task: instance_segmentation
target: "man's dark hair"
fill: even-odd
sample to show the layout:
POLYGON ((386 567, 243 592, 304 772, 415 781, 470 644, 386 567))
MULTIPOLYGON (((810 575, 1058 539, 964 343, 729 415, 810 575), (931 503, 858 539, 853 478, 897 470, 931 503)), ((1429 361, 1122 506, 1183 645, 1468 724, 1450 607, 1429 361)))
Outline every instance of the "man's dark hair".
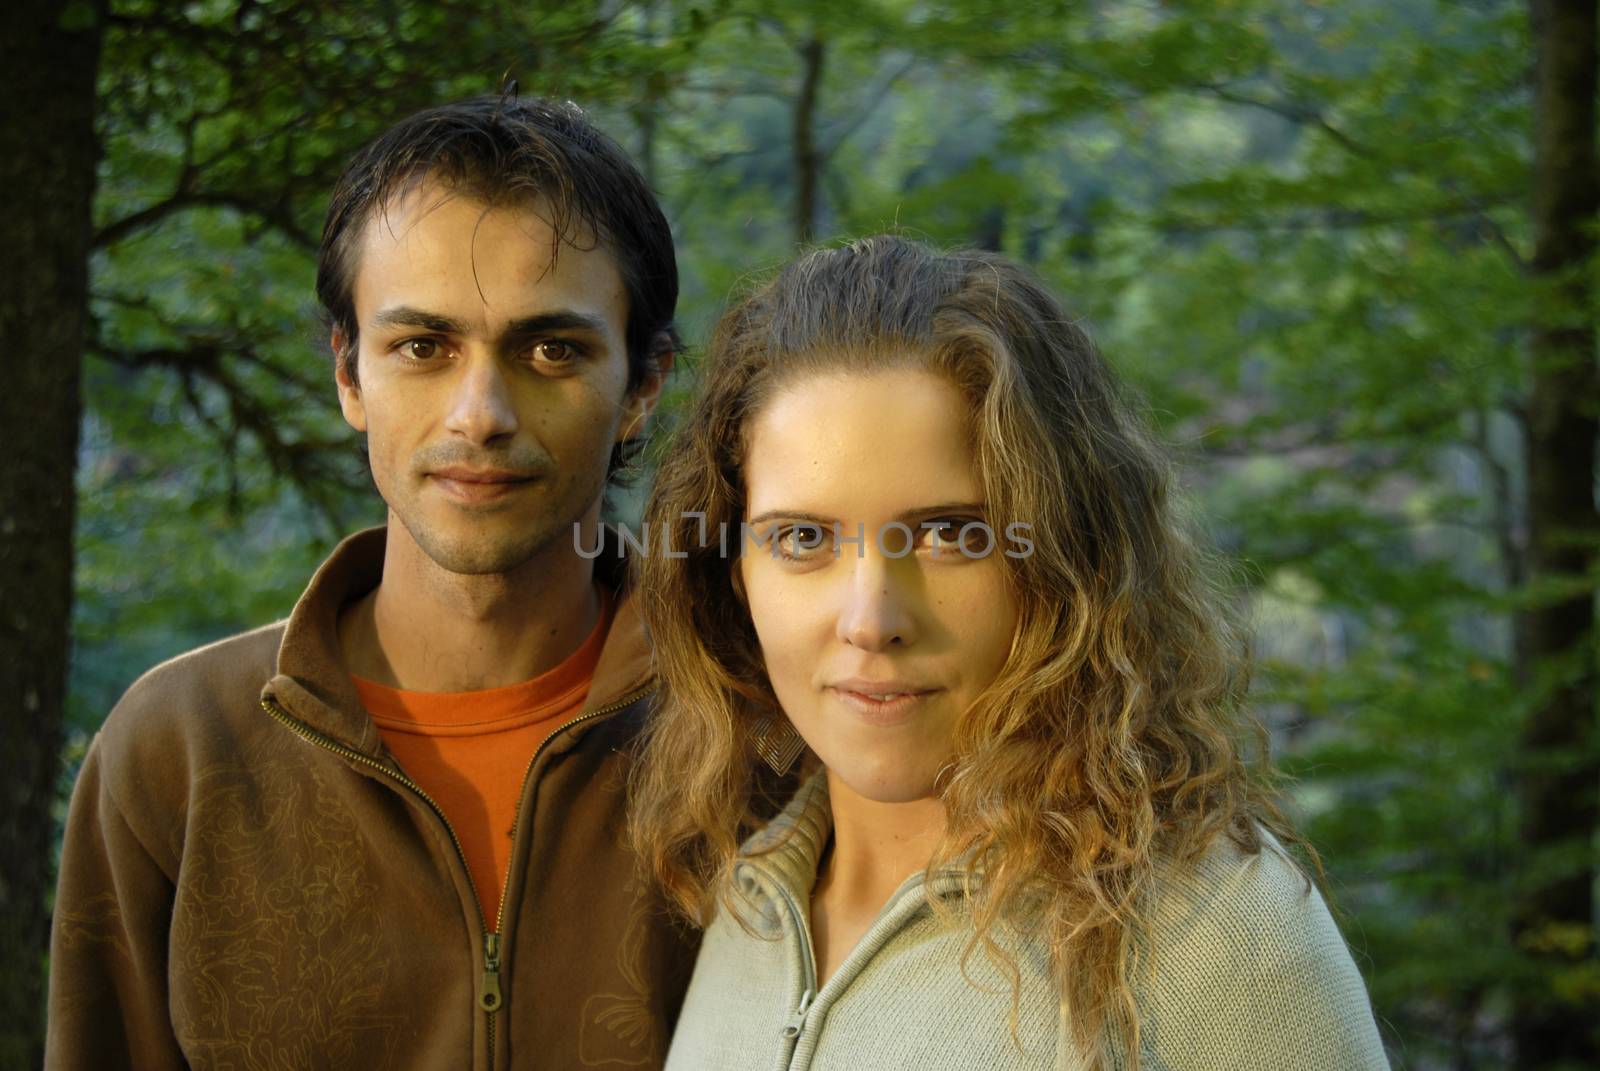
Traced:
MULTIPOLYGON (((673 320, 679 288, 672 232, 652 190, 620 146, 599 130, 575 103, 488 95, 426 110, 402 120, 361 149, 342 175, 333 193, 319 248, 316 292, 331 327, 340 331, 345 342, 337 358, 355 381, 358 328, 354 305, 354 278, 361 237, 367 222, 396 196, 425 180, 439 180, 456 192, 491 205, 539 198, 558 243, 579 244, 587 233, 613 253, 625 288, 628 307, 626 329, 629 392, 639 385, 663 353, 679 346, 673 320)), ((614 475, 643 447, 640 438, 616 446, 610 465, 614 475)))

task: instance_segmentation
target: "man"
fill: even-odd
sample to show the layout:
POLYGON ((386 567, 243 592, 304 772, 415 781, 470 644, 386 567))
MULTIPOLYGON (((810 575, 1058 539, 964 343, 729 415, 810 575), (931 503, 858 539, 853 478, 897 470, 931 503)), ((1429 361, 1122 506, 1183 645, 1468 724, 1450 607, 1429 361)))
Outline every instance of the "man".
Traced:
POLYGON ((660 1066, 692 958, 693 944, 672 926, 621 847, 625 753, 652 693, 649 652, 612 553, 590 562, 577 549, 593 547, 606 479, 636 448, 672 363, 677 276, 670 231, 651 192, 625 156, 571 105, 484 99, 433 109, 398 124, 357 155, 333 195, 319 260, 318 294, 328 314, 340 408, 366 440, 374 480, 388 507, 388 526, 348 538, 316 574, 288 620, 211 645, 157 667, 132 686, 89 748, 68 817, 53 935, 48 1068, 548 1068, 660 1066))

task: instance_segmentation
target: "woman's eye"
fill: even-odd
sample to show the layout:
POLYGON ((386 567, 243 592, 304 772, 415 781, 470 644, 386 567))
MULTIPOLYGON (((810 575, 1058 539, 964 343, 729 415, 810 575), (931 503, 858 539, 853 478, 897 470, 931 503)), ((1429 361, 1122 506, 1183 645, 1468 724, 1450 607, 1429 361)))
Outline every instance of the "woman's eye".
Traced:
POLYGON ((791 561, 812 558, 824 545, 827 534, 821 526, 812 524, 802 524, 782 529, 776 534, 774 546, 778 557, 791 561))
POLYGON ((436 340, 423 338, 405 340, 398 349, 402 355, 410 360, 423 361, 430 360, 439 354, 440 346, 436 340))
POLYGON ((958 554, 969 557, 982 557, 992 549, 992 537, 985 524, 975 518, 953 518, 927 522, 924 527, 926 545, 938 556, 958 554))
POLYGON ((534 345, 531 351, 532 357, 539 362, 549 364, 562 364, 569 363, 577 357, 576 348, 570 343, 557 340, 544 340, 534 345))

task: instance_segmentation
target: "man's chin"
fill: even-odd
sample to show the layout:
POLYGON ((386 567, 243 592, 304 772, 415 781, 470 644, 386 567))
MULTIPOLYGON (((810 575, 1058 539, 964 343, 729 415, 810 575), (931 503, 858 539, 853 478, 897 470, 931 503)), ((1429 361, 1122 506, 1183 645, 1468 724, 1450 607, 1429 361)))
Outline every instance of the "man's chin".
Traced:
POLYGON ((514 534, 500 535, 487 531, 459 534, 423 531, 407 526, 419 548, 439 569, 459 575, 478 576, 510 573, 548 552, 557 533, 524 529, 514 534))

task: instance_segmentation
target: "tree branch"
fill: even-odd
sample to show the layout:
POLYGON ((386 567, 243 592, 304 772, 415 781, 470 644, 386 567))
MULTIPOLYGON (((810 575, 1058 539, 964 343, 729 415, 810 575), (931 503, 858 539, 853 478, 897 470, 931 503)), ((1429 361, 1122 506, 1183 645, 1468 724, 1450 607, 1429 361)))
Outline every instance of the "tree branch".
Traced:
POLYGON ((844 126, 834 134, 826 147, 819 150, 819 160, 825 164, 849 137, 853 135, 877 109, 896 83, 916 66, 918 58, 913 55, 874 89, 868 100, 844 126))
POLYGON ((1480 223, 1487 223, 1487 211, 1484 201, 1473 200, 1465 203, 1450 204, 1431 210, 1408 213, 1373 213, 1357 210, 1327 208, 1302 218, 1269 218, 1229 221, 1177 221, 1159 224, 1156 229, 1161 233, 1175 235, 1210 233, 1221 231, 1265 232, 1280 231, 1350 229, 1389 226, 1410 223, 1426 223, 1468 218, 1480 223))
POLYGON ((245 215, 255 217, 275 228, 292 241, 304 248, 315 252, 320 242, 297 223, 285 204, 268 205, 255 202, 238 193, 196 191, 175 193, 169 197, 130 214, 101 228, 95 233, 92 242, 94 248, 102 249, 121 241, 144 229, 155 225, 169 216, 195 208, 210 207, 226 207, 245 215))
MULTIPOLYGON (((338 500, 330 494, 331 487, 343 492, 360 490, 332 460, 349 446, 343 439, 309 436, 289 439, 284 433, 286 426, 277 409, 239 380, 226 364, 229 357, 241 358, 278 374, 282 369, 247 346, 231 346, 221 339, 193 339, 186 345, 152 347, 134 350, 116 348, 91 340, 88 345, 90 352, 122 367, 138 369, 164 368, 177 375, 188 408, 222 450, 229 469, 230 484, 236 497, 239 442, 243 434, 251 435, 271 471, 290 482, 335 533, 339 528, 338 500), (206 404, 198 386, 203 382, 213 385, 227 404, 227 421, 220 420, 206 404)), ((293 376, 286 377, 303 391, 304 382, 293 376)))
POLYGON ((1382 160, 1381 154, 1359 141, 1336 126, 1319 111, 1309 106, 1261 99, 1242 94, 1218 84, 1200 84, 1189 87, 1199 92, 1207 93, 1225 102, 1263 110, 1302 125, 1309 125, 1319 129, 1339 145, 1357 156, 1371 160, 1382 160))

